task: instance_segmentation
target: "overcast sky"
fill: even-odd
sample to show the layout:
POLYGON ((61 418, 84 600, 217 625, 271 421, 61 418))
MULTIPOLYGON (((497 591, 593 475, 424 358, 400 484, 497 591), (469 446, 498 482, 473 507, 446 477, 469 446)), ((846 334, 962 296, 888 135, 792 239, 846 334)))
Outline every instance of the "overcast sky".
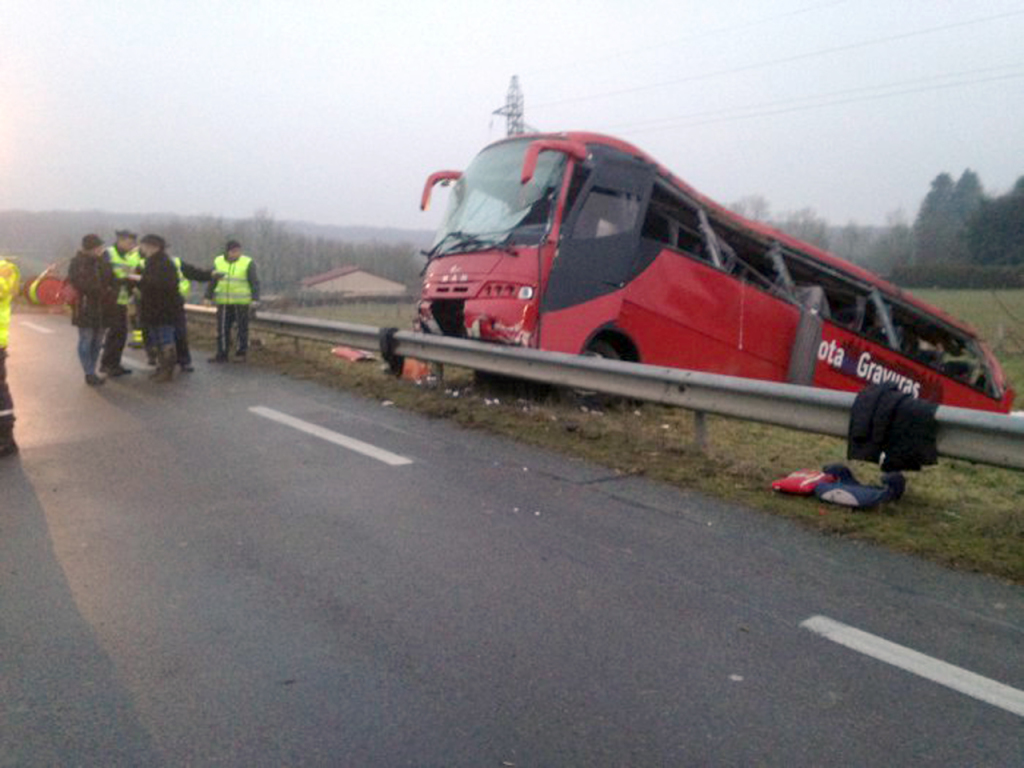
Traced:
POLYGON ((1024 170, 1024 0, 700 0, 517 0, 391 0, 387 3, 302 0, 64 0, 0 0, 0 209, 165 212, 243 217, 264 208, 280 219, 301 219, 327 224, 433 228, 440 211, 418 212, 423 179, 435 169, 464 167, 484 145, 505 135, 505 121, 491 113, 503 105, 511 75, 520 76, 528 124, 542 130, 592 130, 633 141, 694 187, 725 204, 754 193, 766 197, 775 213, 810 207, 834 223, 881 223, 898 208, 911 220, 933 176, 974 169, 990 193, 1004 193, 1024 170))

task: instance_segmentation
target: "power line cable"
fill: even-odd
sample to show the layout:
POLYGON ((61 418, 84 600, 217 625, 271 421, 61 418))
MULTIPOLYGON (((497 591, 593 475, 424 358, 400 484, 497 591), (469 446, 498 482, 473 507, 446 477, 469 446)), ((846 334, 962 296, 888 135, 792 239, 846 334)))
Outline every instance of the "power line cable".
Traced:
POLYGON ((711 124, 728 122, 804 111, 859 102, 876 100, 932 91, 945 90, 979 84, 1012 80, 1024 78, 1024 73, 983 78, 927 87, 904 89, 887 93, 844 99, 837 99, 815 104, 763 111, 703 120, 698 119, 690 121, 684 117, 681 122, 649 128, 642 128, 635 130, 621 130, 625 135, 632 135, 682 127, 694 127, 711 124))
MULTIPOLYGON (((898 88, 932 82, 1009 70, 1011 76, 1023 76, 1024 72, 1019 74, 1012 71, 1024 68, 1024 62, 1013 64, 982 68, 942 74, 885 84, 847 89, 808 96, 776 100, 683 115, 659 118, 610 126, 607 130, 616 131, 652 128, 664 124, 676 125, 681 122, 708 117, 727 116, 748 111, 790 105, 806 104, 810 108, 817 106, 814 102, 824 99, 857 94, 866 94, 864 98, 891 95, 887 93, 872 93, 898 88)), ((968 83, 940 83, 932 88, 964 84, 968 83)), ((982 82, 987 80, 971 80, 969 83, 982 82)))
POLYGON ((935 33, 999 20, 1024 15, 1024 9, 996 15, 942 25, 840 46, 836 46, 752 64, 640 86, 569 98, 532 105, 533 110, 573 103, 577 103, 647 91, 734 74, 815 58, 831 54, 881 45, 935 33))
POLYGON ((582 58, 578 58, 571 63, 525 71, 526 75, 541 73, 548 74, 552 72, 583 66, 590 66, 595 63, 607 61, 643 53, 648 53, 694 40, 704 40, 708 38, 752 28, 768 24, 840 5, 848 4, 849 0, 834 0, 825 2, 770 16, 742 23, 695 32, 691 34, 660 43, 643 47, 616 51, 602 56, 582 58))

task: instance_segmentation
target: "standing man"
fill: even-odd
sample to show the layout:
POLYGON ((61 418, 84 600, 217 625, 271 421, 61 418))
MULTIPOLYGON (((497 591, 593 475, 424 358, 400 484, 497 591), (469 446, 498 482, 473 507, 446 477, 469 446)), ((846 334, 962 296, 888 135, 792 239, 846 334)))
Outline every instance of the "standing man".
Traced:
POLYGON ((107 254, 116 279, 120 285, 117 301, 117 308, 111 317, 111 324, 107 331, 103 346, 103 353, 100 365, 101 372, 113 377, 117 377, 130 374, 131 370, 122 366, 121 361, 128 333, 128 308, 131 292, 131 288, 127 277, 141 265, 141 259, 136 243, 137 236, 134 232, 127 230, 119 230, 115 233, 117 242, 107 249, 107 254))
POLYGON ((13 437, 14 411, 13 401, 7 384, 6 369, 7 349, 12 300, 18 292, 20 275, 17 266, 12 262, 0 256, 0 459, 18 453, 18 448, 13 437))
POLYGON ((177 357, 174 328, 182 302, 179 290, 179 272, 166 251, 166 241, 158 235, 148 234, 141 240, 141 248, 145 261, 145 267, 137 278, 141 296, 140 308, 142 322, 149 335, 149 342, 156 349, 157 369, 150 377, 156 381, 167 382, 172 380, 177 357))
POLYGON ((231 327, 237 322, 238 330, 236 361, 245 362, 248 346, 248 329, 250 308, 259 305, 259 284, 255 264, 249 256, 243 254, 240 243, 235 240, 228 240, 224 253, 215 257, 213 270, 223 275, 211 283, 206 293, 206 299, 212 299, 216 306, 217 318, 217 354, 208 362, 219 363, 227 362, 231 343, 231 327))
POLYGON ((179 295, 181 300, 175 323, 175 341, 177 356, 177 362, 183 372, 194 372, 187 334, 187 318, 184 306, 187 301, 191 291, 191 281, 206 282, 222 277, 221 273, 214 270, 202 270, 182 260, 181 257, 173 256, 171 258, 177 270, 179 295))
POLYGON ((88 386, 100 386, 104 381, 96 370, 105 333, 118 311, 118 290, 121 283, 116 279, 102 240, 95 234, 83 236, 81 248, 71 261, 68 271, 68 280, 78 293, 78 298, 73 307, 72 322, 79 330, 78 355, 88 386))

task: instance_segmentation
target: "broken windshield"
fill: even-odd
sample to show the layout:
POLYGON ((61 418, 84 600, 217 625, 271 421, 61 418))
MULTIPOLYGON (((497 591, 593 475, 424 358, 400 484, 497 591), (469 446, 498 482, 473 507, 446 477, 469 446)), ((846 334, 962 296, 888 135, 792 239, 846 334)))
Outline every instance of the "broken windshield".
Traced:
POLYGON ((435 256, 501 245, 538 243, 548 228, 555 194, 560 185, 566 162, 566 156, 559 152, 545 152, 540 155, 533 178, 526 184, 521 183, 522 166, 529 140, 516 140, 502 143, 484 150, 474 160, 452 188, 448 208, 429 254, 435 256))

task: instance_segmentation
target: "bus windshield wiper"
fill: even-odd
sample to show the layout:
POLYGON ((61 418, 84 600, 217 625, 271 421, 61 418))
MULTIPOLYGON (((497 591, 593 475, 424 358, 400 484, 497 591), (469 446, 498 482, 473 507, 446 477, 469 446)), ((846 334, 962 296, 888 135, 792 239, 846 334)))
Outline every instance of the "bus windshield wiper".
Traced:
POLYGON ((456 230, 448 233, 437 242, 429 251, 421 251, 427 258, 428 262, 433 259, 451 253, 461 252, 467 249, 502 247, 507 248, 508 235, 499 240, 490 239, 456 230))
POLYGON ((473 235, 457 230, 446 233, 429 251, 421 251, 429 261, 443 253, 446 245, 452 242, 452 247, 465 244, 474 245, 479 242, 479 238, 473 235))

